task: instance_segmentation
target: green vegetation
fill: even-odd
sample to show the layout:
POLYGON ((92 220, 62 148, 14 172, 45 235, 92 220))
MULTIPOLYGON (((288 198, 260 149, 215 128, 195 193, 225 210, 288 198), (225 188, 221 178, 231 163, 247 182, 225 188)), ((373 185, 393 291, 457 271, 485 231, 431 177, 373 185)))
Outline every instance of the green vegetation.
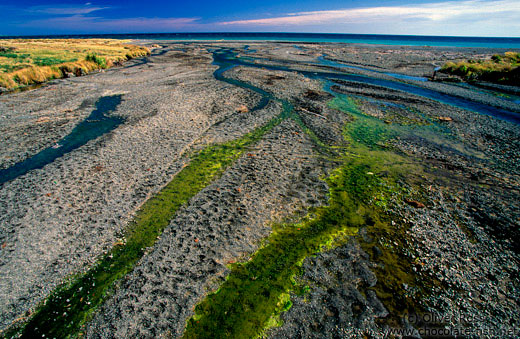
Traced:
POLYGON ((20 69, 15 66, 9 65, 0 65, 0 72, 11 72, 17 69, 20 69))
POLYGON ((20 333, 22 337, 29 338, 42 337, 43 333, 47 337, 63 338, 76 335, 82 325, 88 320, 92 313, 106 298, 115 282, 131 272, 138 260, 144 255, 146 248, 151 247, 181 206, 218 176, 244 152, 246 148, 258 141, 265 133, 279 123, 283 118, 279 116, 266 125, 236 140, 219 145, 210 146, 191 157, 189 164, 178 173, 169 184, 162 189, 156 196, 148 200, 137 213, 122 241, 118 242, 96 265, 84 274, 72 278, 70 282, 60 287, 41 304, 26 324, 22 324, 17 328, 13 327, 3 337, 11 337, 20 333))
POLYGON ((99 67, 103 69, 107 68, 107 62, 105 58, 97 56, 97 55, 93 53, 89 53, 86 57, 86 60, 89 61, 96 63, 99 67))
POLYGON ((38 66, 49 66, 56 65, 69 62, 73 62, 77 61, 77 58, 68 59, 64 59, 48 57, 35 57, 33 60, 34 64, 38 66))
POLYGON ((480 80, 515 85, 520 84, 520 70, 518 66, 520 65, 520 53, 516 52, 507 52, 503 55, 493 55, 490 60, 471 60, 461 61, 457 63, 451 62, 446 63, 441 69, 441 72, 457 75, 468 81, 480 80))
POLYGON ((17 59, 17 58, 22 60, 27 58, 31 55, 27 54, 20 54, 9 51, 0 51, 0 57, 8 58, 17 59))
POLYGON ((114 63, 150 54, 147 48, 125 44, 129 41, 105 39, 11 39, 9 40, 0 40, 0 87, 11 89, 33 84, 42 83, 48 80, 67 76, 67 73, 80 74, 85 74, 97 69, 111 67, 114 63))
MULTIPOLYGON (((230 265, 231 273, 217 291, 209 295, 196 307, 194 316, 188 321, 184 338, 254 338, 259 336, 268 328, 279 324, 279 315, 291 307, 290 294, 308 291, 308 287, 298 285, 294 278, 299 272, 304 259, 322 250, 338 246, 356 234, 360 227, 367 227, 374 234, 398 232, 400 238, 405 232, 394 230, 385 213, 391 203, 396 202, 409 193, 398 185, 398 181, 411 173, 418 172, 419 168, 412 162, 391 152, 383 151, 375 145, 393 136, 392 132, 383 131, 385 124, 378 126, 372 120, 359 117, 345 127, 345 138, 351 144, 347 152, 339 159, 342 165, 334 171, 327 180, 330 190, 329 205, 314 209, 299 223, 273 225, 273 231, 264 244, 247 262, 230 265)), ((398 254, 384 250, 385 267, 378 273, 396 276, 379 280, 378 294, 386 301, 388 290, 402 292, 402 282, 414 286, 414 277, 410 266, 400 262, 398 254)), ((329 104, 355 116, 360 115, 351 99, 344 97, 335 99, 329 104)), ((392 311, 405 312, 408 308, 392 308, 392 311)))
MULTIPOLYGON (((377 277, 377 284, 373 289, 378 297, 383 303, 389 312, 389 316, 385 319, 378 319, 393 327, 401 327, 401 318, 407 314, 419 314, 424 311, 418 302, 417 296, 425 297, 431 292, 434 285, 440 285, 439 281, 432 278, 424 279, 418 279, 412 265, 420 265, 420 262, 410 262, 408 254, 413 250, 409 246, 410 237, 407 233, 409 226, 398 221, 392 222, 392 215, 387 213, 389 204, 400 204, 405 199, 413 200, 422 198, 422 194, 409 187, 414 187, 428 175, 421 166, 412 159, 399 155, 391 151, 381 149, 380 145, 387 150, 389 140, 420 128, 422 136, 429 138, 434 138, 435 142, 443 143, 448 141, 443 138, 444 131, 433 125, 406 126, 388 125, 378 119, 365 115, 358 110, 352 98, 343 95, 339 95, 328 104, 332 107, 348 113, 354 116, 355 120, 345 126, 345 136, 352 146, 350 150, 357 161, 371 164, 372 168, 371 172, 380 174, 383 185, 380 190, 371 193, 372 199, 368 201, 372 206, 376 206, 379 212, 380 222, 367 226, 366 230, 368 237, 376 241, 370 242, 359 239, 361 245, 364 251, 370 255, 372 262, 379 263, 374 269, 377 277), (406 187, 399 183, 407 183, 406 187)), ((453 146, 454 142, 450 139, 449 143, 453 146)))
MULTIPOLYGON (((324 246, 330 247, 335 239, 342 235, 354 235, 363 221, 364 214, 359 214, 353 203, 339 191, 331 198, 331 208, 324 207, 314 210, 315 218, 308 218, 300 223, 275 225, 271 234, 262 248, 255 253, 248 262, 231 265, 231 272, 226 281, 217 292, 210 295, 195 308, 196 315, 188 322, 184 338, 254 338, 261 334, 265 328, 276 324, 278 315, 290 307, 289 293, 299 288, 295 283, 293 278, 299 271, 302 261, 308 256, 319 251, 324 246)), ((341 181, 338 176, 338 185, 341 181)))

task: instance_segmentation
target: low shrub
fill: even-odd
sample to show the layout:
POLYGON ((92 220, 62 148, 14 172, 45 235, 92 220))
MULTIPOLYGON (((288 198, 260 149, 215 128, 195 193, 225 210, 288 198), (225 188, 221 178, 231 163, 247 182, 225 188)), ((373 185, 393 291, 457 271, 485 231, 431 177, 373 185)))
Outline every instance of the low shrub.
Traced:
POLYGON ((86 57, 86 61, 90 61, 96 63, 99 67, 103 69, 107 68, 107 62, 106 58, 102 57, 99 56, 93 53, 89 53, 86 57))
POLYGON ((459 76, 468 81, 473 81, 478 80, 516 85, 520 84, 520 81, 518 68, 520 61, 520 53, 514 52, 507 52, 503 55, 496 54, 492 56, 490 60, 469 60, 457 62, 447 62, 441 69, 441 71, 447 73, 459 76))

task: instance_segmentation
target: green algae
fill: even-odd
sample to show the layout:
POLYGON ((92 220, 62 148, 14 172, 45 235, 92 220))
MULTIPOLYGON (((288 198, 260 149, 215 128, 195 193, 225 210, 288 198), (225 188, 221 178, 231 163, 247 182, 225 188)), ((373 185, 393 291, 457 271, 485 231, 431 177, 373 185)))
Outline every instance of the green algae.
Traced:
POLYGON ((21 336, 22 338, 49 337, 64 338, 77 336, 82 327, 90 318, 94 312, 110 294, 117 281, 127 275, 134 267, 149 247, 153 246, 164 229, 174 217, 178 209, 197 193, 225 171, 249 146, 255 143, 268 131, 285 119, 284 114, 272 120, 267 124, 240 138, 223 144, 210 146, 191 156, 190 162, 157 194, 145 202, 136 214, 124 236, 124 240, 119 242, 90 269, 85 273, 70 278, 68 282, 56 289, 36 310, 27 323, 15 325, 1 336, 5 337, 21 336))
MULTIPOLYGON (((320 251, 323 247, 330 248, 334 240, 341 235, 354 235, 360 225, 364 224, 363 213, 349 197, 342 194, 341 189, 331 190, 330 205, 313 210, 309 217, 296 224, 278 224, 273 227, 273 231, 263 246, 246 263, 239 263, 231 265, 231 273, 216 293, 211 294, 196 307, 194 317, 188 321, 184 338, 249 338, 259 336, 265 328, 278 323, 275 319, 282 312, 290 307, 287 296, 298 287, 293 278, 299 271, 303 260, 310 255, 320 251)), ((346 183, 342 175, 338 174, 330 181, 334 186, 343 187, 346 183)))
POLYGON ((391 206, 403 204, 404 200, 420 198, 422 194, 416 187, 427 177, 431 176, 425 168, 414 159, 401 155, 389 150, 388 141, 414 131, 418 131, 428 139, 438 141, 435 133, 442 133, 441 129, 435 126, 410 126, 388 125, 376 118, 365 115, 357 108, 353 99, 339 94, 329 103, 330 107, 338 109, 354 116, 354 121, 345 126, 344 133, 345 139, 351 144, 350 152, 359 162, 371 165, 373 174, 378 174, 380 189, 369 193, 372 197, 369 203, 374 207, 379 218, 378 222, 366 227, 366 237, 358 237, 361 247, 370 257, 372 262, 377 263, 373 270, 377 278, 377 284, 371 288, 389 311, 389 316, 376 321, 396 328, 401 326, 402 318, 409 314, 420 314, 424 312, 424 307, 419 301, 419 297, 424 300, 441 282, 432 277, 419 276, 417 272, 422 264, 419 259, 411 260, 410 256, 413 252, 409 230, 411 226, 392 213, 391 206))
MULTIPOLYGON (((309 290, 309 286, 299 286, 295 281, 294 277, 299 274, 304 259, 323 250, 331 249, 346 242, 349 238, 356 235, 360 227, 372 227, 378 229, 388 228, 388 221, 384 213, 390 201, 394 201, 407 193, 396 183, 400 177, 416 166, 408 160, 389 152, 371 148, 363 143, 353 143, 339 160, 342 164, 330 174, 326 180, 329 187, 329 205, 313 209, 298 223, 285 223, 273 225, 273 231, 258 251, 246 262, 233 264, 229 276, 217 291, 207 296, 195 309, 195 314, 187 323, 184 338, 252 338, 260 336, 269 327, 280 325, 279 315, 292 305, 287 298, 291 293, 302 294, 309 290)), ((368 135, 370 128, 354 121, 345 128, 345 136, 348 141, 360 136, 369 141, 369 145, 373 146, 374 140, 380 141, 385 139, 381 135, 372 137, 368 135)), ((370 133, 380 133, 376 130, 370 133)))
MULTIPOLYGON (((346 125, 344 134, 347 141, 353 145, 363 144, 371 149, 385 149, 390 150, 394 148, 392 143, 399 138, 404 139, 410 138, 413 140, 421 139, 425 141, 465 155, 477 159, 484 159, 487 157, 482 152, 475 148, 468 146, 457 133, 451 130, 449 126, 438 121, 426 124, 421 122, 414 124, 399 124, 395 123, 389 124, 375 117, 367 115, 360 111, 356 103, 357 99, 338 93, 334 93, 335 97, 329 103, 329 107, 345 112, 354 117, 354 121, 346 125)), ((420 112, 416 111, 420 118, 429 121, 420 112)))
POLYGON ((403 181, 413 182, 423 176, 422 169, 413 160, 382 148, 387 141, 398 136, 400 131, 394 126, 389 126, 378 119, 366 116, 359 111, 353 99, 343 96, 332 100, 328 105, 353 116, 355 120, 345 125, 344 136, 349 145, 346 152, 337 161, 341 163, 326 180, 329 187, 329 205, 313 209, 298 223, 273 224, 273 231, 258 251, 254 253, 248 261, 231 265, 231 273, 217 291, 207 296, 195 309, 195 314, 187 323, 184 338, 255 338, 263 335, 268 328, 281 325, 280 315, 292 305, 290 294, 303 295, 310 291, 310 287, 296 283, 295 278, 300 272, 304 259, 321 251, 330 249, 343 244, 350 238, 356 235, 361 227, 366 227, 370 236, 379 241, 372 243, 364 242, 360 236, 362 246, 371 256, 373 260, 382 263, 375 270, 379 280, 374 289, 392 314, 391 321, 411 310, 417 310, 413 306, 414 297, 417 291, 412 289, 418 284, 410 262, 403 257, 400 248, 406 248, 406 227, 395 226, 389 215, 390 204, 402 203, 404 197, 410 196, 410 190, 399 183, 403 181), (381 254, 375 256, 374 249, 377 244, 381 247, 381 254), (414 287, 408 291, 405 286, 414 287))
POLYGON ((384 145, 389 140, 395 138, 398 134, 397 125, 389 125, 376 118, 365 115, 359 110, 356 104, 355 99, 344 95, 336 94, 335 92, 335 98, 328 103, 329 107, 349 114, 354 117, 354 121, 347 124, 344 129, 344 134, 346 141, 353 145, 362 144, 370 148, 384 145))

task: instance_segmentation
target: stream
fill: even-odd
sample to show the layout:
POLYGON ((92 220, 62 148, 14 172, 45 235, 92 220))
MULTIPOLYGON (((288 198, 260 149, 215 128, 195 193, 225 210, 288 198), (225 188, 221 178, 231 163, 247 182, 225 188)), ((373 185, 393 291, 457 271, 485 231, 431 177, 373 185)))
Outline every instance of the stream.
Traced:
MULTIPOLYGON (((275 98, 272 94, 260 88, 239 80, 228 78, 223 75, 226 71, 240 65, 248 67, 263 68, 271 70, 293 72, 295 71, 307 77, 324 81, 328 83, 335 80, 343 80, 378 86, 413 94, 447 104, 518 124, 520 120, 520 114, 436 91, 396 81, 380 79, 361 75, 329 72, 318 72, 295 70, 289 67, 249 62, 237 56, 236 52, 228 48, 212 49, 213 63, 219 67, 214 73, 214 77, 218 80, 253 91, 261 95, 261 100, 252 110, 264 109, 271 100, 281 101, 286 108, 285 112, 289 114, 293 107, 288 101, 275 98)), ((0 170, 0 185, 27 173, 32 170, 42 168, 56 159, 70 152, 92 140, 111 131, 124 121, 121 117, 105 115, 116 109, 121 101, 121 95, 101 97, 96 103, 96 109, 85 120, 80 123, 66 136, 54 145, 43 150, 31 157, 8 168, 0 170)), ((318 65, 346 68, 357 68, 326 59, 322 56, 318 58, 318 65)), ((409 79, 421 81, 426 79, 387 72, 379 72, 400 79, 409 79)), ((325 89, 331 94, 330 84, 325 89)), ((255 51, 244 48, 249 54, 255 51)), ((156 55, 165 54, 164 51, 156 55)))
POLYGON ((0 184, 7 182, 27 173, 32 170, 41 168, 62 156, 84 145, 91 140, 93 140, 111 131, 124 122, 123 118, 106 114, 114 111, 121 102, 121 95, 101 97, 96 103, 96 107, 87 118, 78 124, 70 133, 60 140, 54 145, 43 150, 33 156, 15 164, 8 168, 0 170, 0 184))
MULTIPOLYGON (((214 64, 221 66, 215 73, 215 77, 219 80, 245 88, 250 89, 260 94, 264 97, 272 98, 272 96, 263 90, 240 81, 223 77, 222 73, 238 65, 249 67, 262 68, 270 70, 292 72, 297 72, 312 79, 325 80, 343 80, 378 86, 413 94, 447 104, 456 107, 468 110, 518 124, 520 123, 520 114, 463 98, 442 93, 429 89, 396 81, 381 79, 360 75, 318 71, 308 71, 296 70, 285 66, 273 65, 249 62, 241 58, 237 57, 235 52, 230 49, 213 50, 214 64)), ((320 60, 324 66, 330 66, 333 61, 327 60, 322 58, 320 60)))

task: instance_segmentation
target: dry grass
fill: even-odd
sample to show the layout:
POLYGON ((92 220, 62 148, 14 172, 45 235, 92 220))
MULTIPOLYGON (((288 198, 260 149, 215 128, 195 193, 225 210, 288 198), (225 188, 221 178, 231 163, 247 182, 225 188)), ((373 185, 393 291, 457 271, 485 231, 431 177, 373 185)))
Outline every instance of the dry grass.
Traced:
POLYGON ((78 75, 85 74, 97 69, 110 67, 116 63, 137 57, 149 55, 150 51, 146 48, 129 44, 129 40, 97 39, 15 39, 11 40, 0 40, 0 87, 11 89, 32 84, 41 83, 51 79, 66 77, 68 72, 78 75))

